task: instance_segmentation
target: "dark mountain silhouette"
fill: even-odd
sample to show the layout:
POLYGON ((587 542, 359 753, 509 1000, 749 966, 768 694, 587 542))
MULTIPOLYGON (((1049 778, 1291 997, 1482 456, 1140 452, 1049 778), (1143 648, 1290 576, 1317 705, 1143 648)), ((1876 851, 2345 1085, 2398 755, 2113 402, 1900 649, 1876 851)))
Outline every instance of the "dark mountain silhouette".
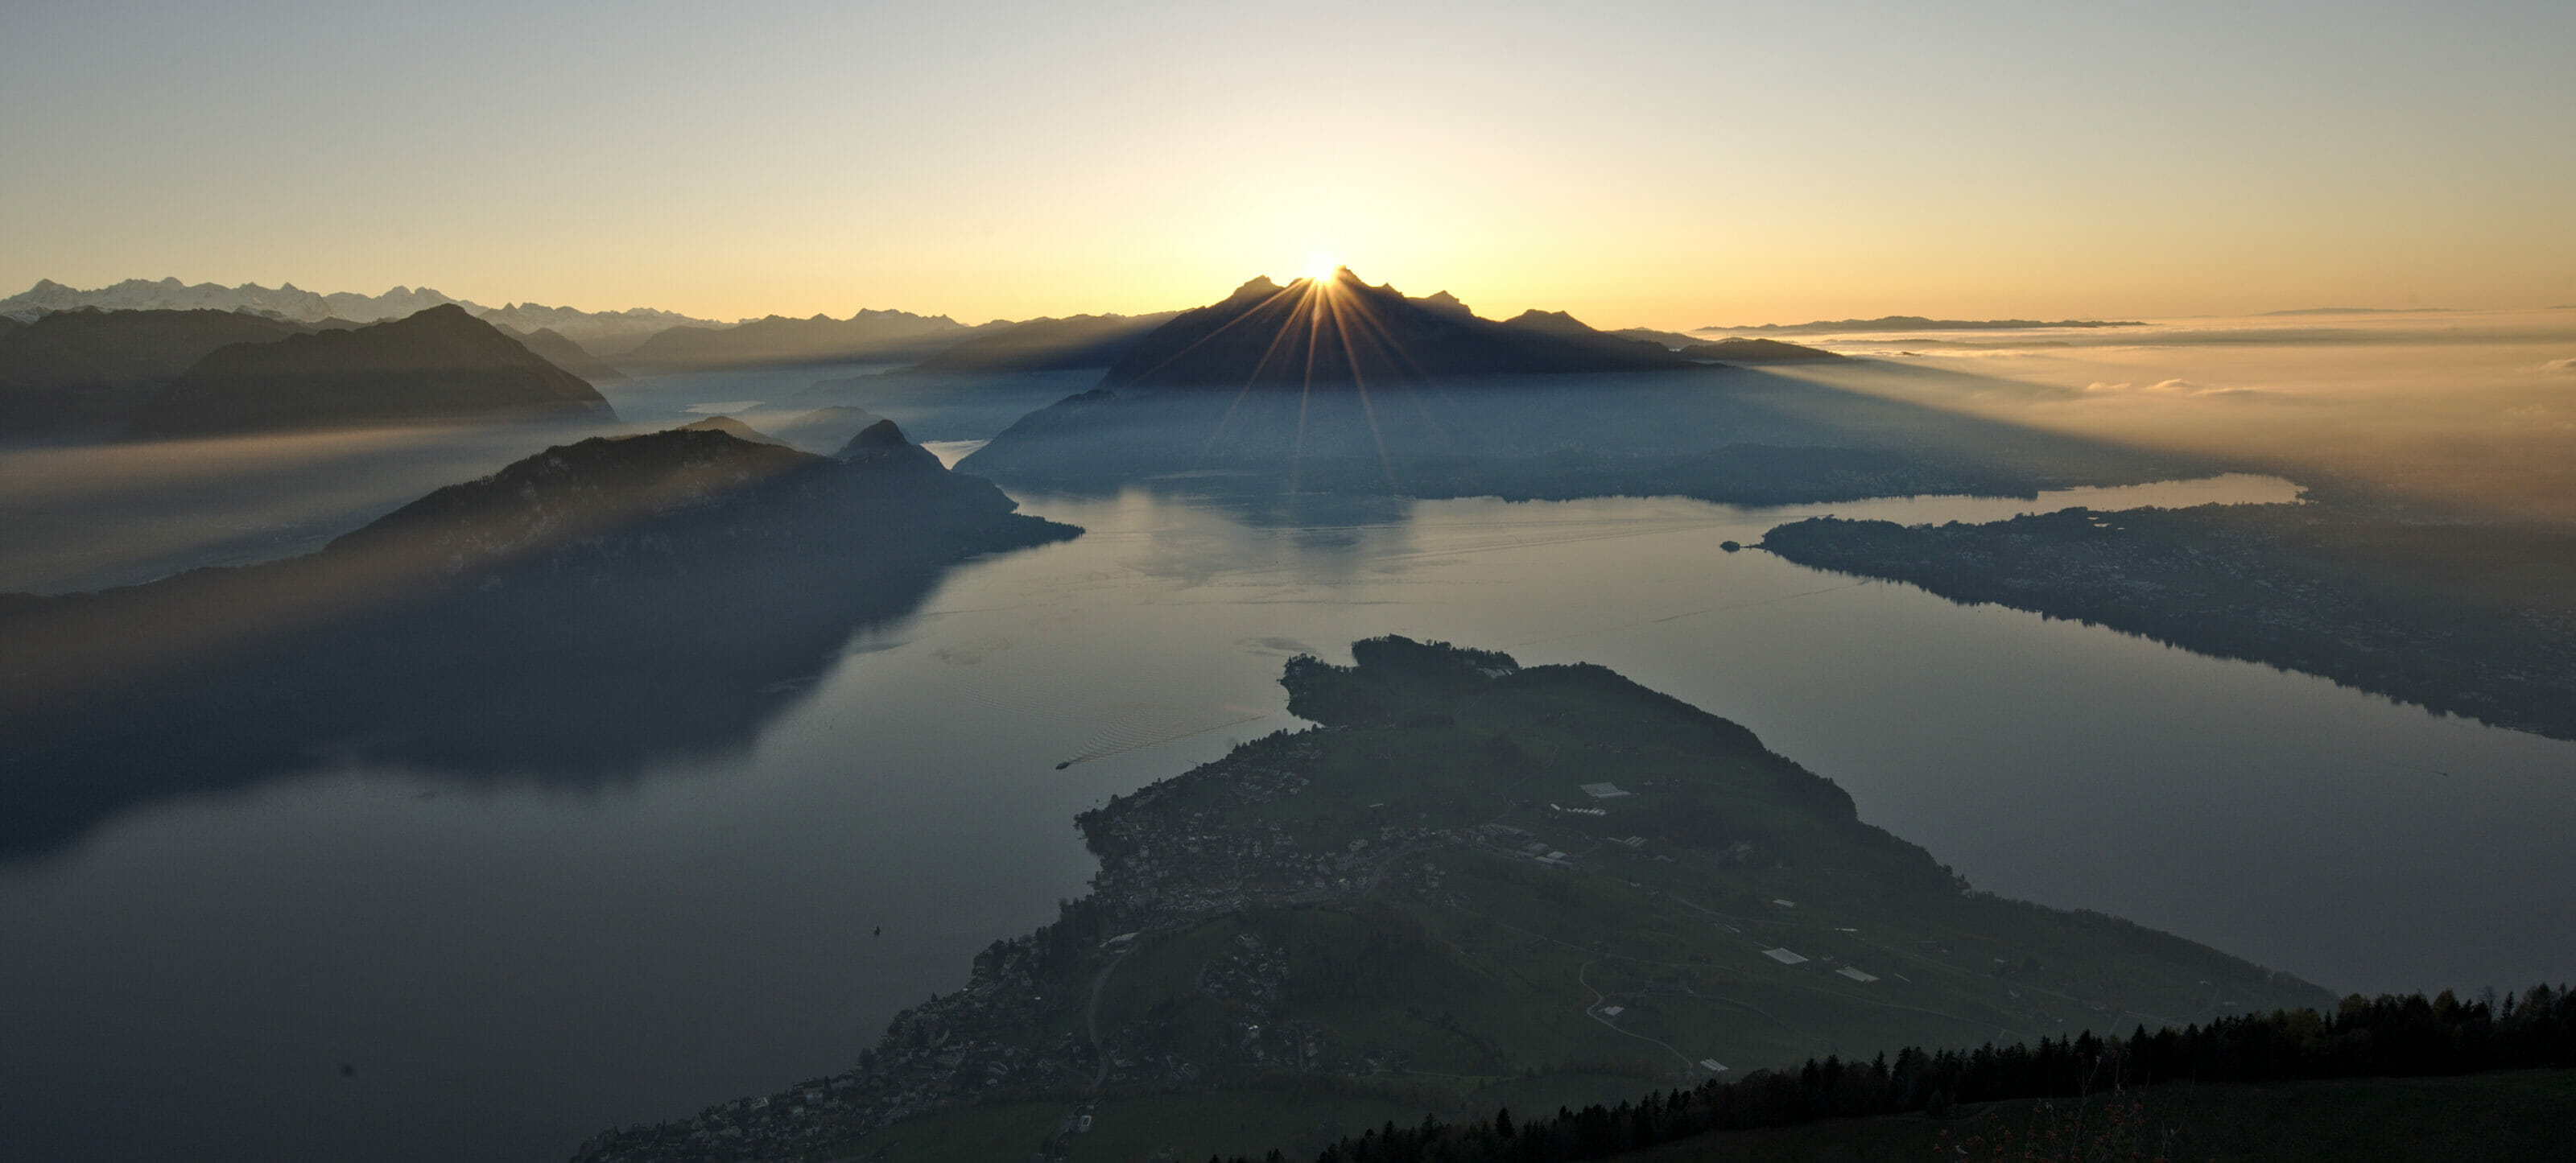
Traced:
POLYGON ((1301 494, 1528 499, 1677 495, 1736 504, 1778 504, 1936 493, 2031 496, 2047 488, 2130 483, 2209 471, 2206 461, 2125 448, 1893 400, 1872 393, 1705 360, 1715 350, 1755 363, 1840 358, 1774 339, 1698 345, 1684 352, 1595 329, 1564 312, 1528 311, 1503 322, 1484 320, 1448 294, 1416 298, 1363 283, 1345 268, 1327 282, 1252 280, 1223 302, 1181 314, 1133 348, 1094 388, 1022 417, 961 463, 1010 487, 1102 492, 1141 481, 1202 494, 1273 498, 1301 494))
POLYGON ((539 328, 533 331, 523 331, 507 324, 494 321, 488 318, 484 320, 549 362, 595 386, 624 382, 630 378, 570 339, 551 329, 539 328))
POLYGON ((2146 326, 2139 321, 2065 320, 2051 322, 2013 319, 1993 320, 1945 320, 1914 316, 1891 315, 1872 319, 1850 319, 1792 324, 1769 324, 1742 326, 1712 326, 1695 329, 1700 332, 1823 333, 1868 331, 2007 330, 2050 328, 2069 328, 2080 329, 2146 326))
POLYGON ((589 312, 566 306, 548 306, 532 302, 516 302, 497 308, 476 309, 477 316, 497 325, 532 334, 540 330, 552 330, 597 356, 618 356, 664 330, 680 325, 719 329, 729 325, 652 308, 589 312))
POLYGON ((1677 349, 1703 341, 1689 335, 1643 327, 1630 327, 1608 332, 1621 337, 1655 343, 1670 349, 1677 349))
POLYGON ((425 421, 613 420, 613 411, 595 389, 456 305, 444 305, 399 320, 348 330, 290 336, 282 342, 227 346, 205 356, 142 407, 128 428, 133 435, 154 437, 322 428, 425 421))
POLYGON ((835 459, 851 464, 902 464, 914 471, 931 470, 945 471, 934 454, 908 441, 893 420, 879 420, 852 436, 834 455, 835 459))
POLYGON ((304 324, 243 312, 210 309, 109 311, 92 308, 49 313, 35 322, 0 331, 0 432, 25 432, 87 424, 120 424, 130 419, 150 397, 206 355, 230 345, 271 343, 315 330, 304 324))
POLYGON ((27 325, 13 316, 0 315, 0 336, 4 336, 27 325))
POLYGON ((784 447, 790 447, 789 442, 764 434, 744 422, 730 416, 717 415, 708 417, 679 426, 680 430, 721 432, 748 443, 784 447))
POLYGON ((240 787, 338 755, 370 755, 478 775, 584 785, 633 775, 651 757, 738 748, 827 666, 854 627, 912 609, 949 565, 974 555, 1062 540, 1080 531, 1027 516, 988 481, 951 473, 884 423, 835 459, 744 441, 722 431, 681 429, 553 447, 480 480, 439 489, 308 556, 250 567, 201 569, 147 585, 57 597, 0 594, 0 859, 59 845, 121 809, 165 796, 240 787))
POLYGON ((1763 338, 1731 337, 1712 343, 1700 343, 1682 347, 1677 354, 1687 359, 1742 363, 1806 362, 1839 360, 1847 358, 1831 351, 1763 338))
POLYGON ((777 438, 795 447, 809 451, 830 451, 839 449, 860 431, 885 419, 864 409, 845 406, 829 406, 804 413, 782 423, 771 423, 769 429, 777 438))
POLYGON ((1176 311, 1136 316, 1098 315, 1033 319, 976 335, 925 360, 911 370, 927 372, 970 372, 983 373, 1053 371, 1109 367, 1149 334, 1175 317, 1176 311))
POLYGON ((1000 323, 971 329, 946 316, 923 316, 895 310, 861 310, 846 321, 819 314, 805 319, 772 316, 723 329, 680 325, 661 331, 618 358, 627 367, 674 370, 922 359, 984 330, 1009 327, 1000 323))
POLYGON ((1298 280, 1283 288, 1264 277, 1248 282, 1222 302, 1181 313, 1136 344, 1107 372, 1102 385, 1116 389, 1170 387, 1291 388, 1315 385, 1384 386, 1465 377, 1667 370, 1687 365, 1661 346, 1600 333, 1566 316, 1532 312, 1504 324, 1478 318, 1452 297, 1408 298, 1390 286, 1368 286, 1345 267, 1327 280, 1298 280))

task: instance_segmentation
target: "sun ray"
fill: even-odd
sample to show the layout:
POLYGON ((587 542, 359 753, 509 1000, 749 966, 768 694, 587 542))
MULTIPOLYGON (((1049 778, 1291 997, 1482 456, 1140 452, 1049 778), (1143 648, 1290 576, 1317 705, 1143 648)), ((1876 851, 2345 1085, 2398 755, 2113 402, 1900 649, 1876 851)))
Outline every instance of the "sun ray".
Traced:
MULTIPOLYGON (((1366 422, 1391 494, 1401 494, 1395 477, 1356 351, 1350 339, 1355 326, 1342 322, 1342 298, 1337 296, 1331 300, 1336 333, 1340 340, 1366 422)), ((1362 309, 1354 303, 1353 309, 1356 314, 1362 309)))

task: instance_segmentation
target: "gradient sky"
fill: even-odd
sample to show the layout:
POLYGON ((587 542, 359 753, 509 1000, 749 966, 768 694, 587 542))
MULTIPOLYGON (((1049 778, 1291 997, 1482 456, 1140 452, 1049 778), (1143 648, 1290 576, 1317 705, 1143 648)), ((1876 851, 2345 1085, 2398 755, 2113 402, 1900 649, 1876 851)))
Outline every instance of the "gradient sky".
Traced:
POLYGON ((1907 313, 1958 316, 2151 316, 2341 305, 2537 306, 2576 300, 2576 2, 2507 3, 1835 4, 521 4, 65 3, 6 0, 0 22, 0 289, 161 276, 374 292, 402 282, 481 301, 669 308, 714 317, 892 307, 981 318, 1170 308, 1209 301, 1255 273, 1291 276, 1322 254, 1416 294, 1447 287, 1489 316, 1559 306, 1602 325, 1686 326, 1907 313))

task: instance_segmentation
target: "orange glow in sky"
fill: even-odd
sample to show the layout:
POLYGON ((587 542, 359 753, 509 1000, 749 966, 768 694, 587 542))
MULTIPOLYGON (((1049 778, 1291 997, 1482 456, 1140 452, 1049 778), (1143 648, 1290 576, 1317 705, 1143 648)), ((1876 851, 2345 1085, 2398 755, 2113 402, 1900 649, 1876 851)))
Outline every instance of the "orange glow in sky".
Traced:
POLYGON ((2340 305, 2547 306, 2576 300, 2576 76, 2576 6, 2561 3, 2161 5, 1306 4, 1293 22, 1270 10, 1204 5, 681 5, 214 6, 18 5, 0 18, 1 292, 49 278, 84 287, 138 277, 376 292, 400 282, 484 302, 657 307, 717 318, 895 307, 967 319, 1179 308, 1209 301, 1258 273, 1290 279, 1330 256, 1415 295, 1447 289, 1490 317, 1550 307, 1604 326, 1691 326, 1882 315, 2143 317, 2340 305))

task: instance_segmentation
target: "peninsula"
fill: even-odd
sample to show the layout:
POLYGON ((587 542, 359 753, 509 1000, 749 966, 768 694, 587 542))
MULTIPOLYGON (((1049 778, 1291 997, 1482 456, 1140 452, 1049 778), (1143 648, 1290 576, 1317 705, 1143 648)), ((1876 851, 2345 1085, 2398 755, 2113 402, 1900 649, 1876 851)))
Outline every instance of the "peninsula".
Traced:
POLYGON ((1591 665, 1522 667, 1507 655, 1392 637, 1355 643, 1353 667, 1293 658, 1283 674, 1291 711, 1319 726, 1271 735, 1079 817, 1102 871, 1053 924, 985 949, 963 989, 903 1011, 847 1071, 659 1125, 603 1134, 581 1149, 586 1162, 868 1157, 888 1160, 1060 1156, 1087 1130, 1080 1158, 1310 1152, 1378 1121, 1576 1105, 1805 1058, 1911 1044, 1955 1047, 2327 1002, 2318 987, 2117 918, 2004 900, 1976 891, 1922 849, 1861 821, 1842 789, 1765 748, 1746 729, 1591 665))
POLYGON ((2099 513, 2080 508, 1995 523, 1905 527, 1886 522, 1817 518, 1772 528, 1760 547, 1808 567, 1910 583, 1958 603, 1991 603, 2105 626, 2201 653, 2299 670, 2432 710, 2562 739, 2576 739, 2576 536, 2556 526, 2401 521, 2322 504, 2208 506, 2099 513))

